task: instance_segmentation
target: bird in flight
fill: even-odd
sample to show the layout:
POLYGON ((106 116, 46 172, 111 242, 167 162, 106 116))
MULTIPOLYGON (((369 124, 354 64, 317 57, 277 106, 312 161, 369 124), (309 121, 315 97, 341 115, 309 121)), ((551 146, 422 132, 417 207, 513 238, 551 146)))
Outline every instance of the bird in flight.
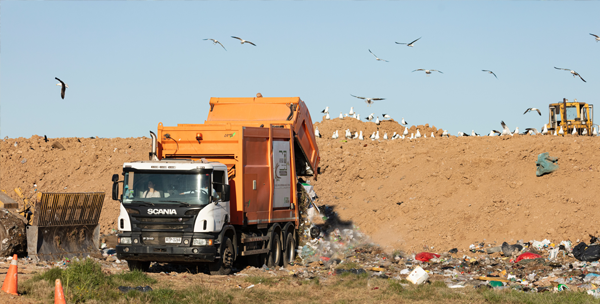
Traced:
POLYGON ((537 111, 540 117, 542 115, 540 110, 536 108, 529 108, 523 113, 525 114, 531 111, 537 111))
POLYGON ((581 77, 582 76, 575 71, 570 69, 569 69, 554 67, 556 69, 561 70, 570 71, 570 72, 573 76, 574 77, 579 77, 583 82, 587 82, 581 77))
POLYGON ((493 75, 497 78, 496 74, 492 71, 490 70, 481 70, 483 71, 493 75))
POLYGON ((254 46, 256 46, 255 44, 251 42, 235 36, 230 36, 233 38, 237 39, 241 41, 241 44, 248 43, 254 46))
POLYGON ((377 61, 381 61, 388 62, 390 61, 379 58, 369 49, 369 52, 375 57, 377 61))
POLYGON ((416 42, 423 37, 418 37, 420 38, 416 39, 413 41, 409 43, 403 43, 395 42, 396 44, 400 44, 407 45, 409 47, 413 47, 415 42, 416 42))
POLYGON ((214 43, 212 44, 218 44, 222 46, 224 50, 225 49, 227 51, 225 47, 224 47, 222 43, 215 39, 209 38, 205 39, 202 40, 210 40, 214 43))
POLYGON ((357 96, 350 94, 352 96, 356 98, 363 99, 369 106, 374 103, 375 100, 383 100, 386 98, 370 98, 357 96))
POLYGON ((61 86, 61 98, 64 99, 65 95, 66 88, 68 88, 68 85, 58 78, 56 76, 55 79, 59 81, 59 82, 61 82, 56 85, 61 86))
POLYGON ((590 33, 590 35, 594 36, 596 41, 596 42, 600 42, 600 36, 599 36, 595 34, 590 33))
POLYGON ((444 72, 441 72, 441 71, 433 69, 430 70, 426 69, 418 69, 411 72, 420 71, 425 71, 426 74, 431 74, 431 72, 437 71, 437 72, 442 73, 444 72))

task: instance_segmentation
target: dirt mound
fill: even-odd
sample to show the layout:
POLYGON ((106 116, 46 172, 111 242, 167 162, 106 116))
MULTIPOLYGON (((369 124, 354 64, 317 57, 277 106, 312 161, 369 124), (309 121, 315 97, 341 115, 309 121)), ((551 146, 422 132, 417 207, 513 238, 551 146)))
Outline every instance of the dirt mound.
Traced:
MULTIPOLYGON (((418 249, 428 245, 437 248, 465 247, 477 241, 497 242, 548 238, 554 240, 585 238, 598 233, 600 215, 595 211, 599 201, 596 192, 600 183, 598 179, 600 166, 600 139, 596 137, 552 136, 471 137, 384 141, 335 140, 325 136, 318 140, 321 156, 321 174, 318 181, 311 181, 323 202, 334 205, 341 218, 351 219, 377 243, 393 248, 418 249), (559 158, 557 172, 541 177, 535 176, 537 155, 544 152, 559 158)), ((337 119, 317 124, 323 130, 343 129, 348 128, 337 119)))
MULTIPOLYGON (((416 140, 374 141, 343 140, 344 130, 362 131, 366 138, 379 127, 381 133, 403 132, 405 128, 394 121, 382 121, 380 125, 348 118, 330 120, 315 124, 324 136, 318 140, 321 159, 319 181, 311 180, 320 198, 320 203, 334 206, 341 219, 350 220, 376 242, 388 248, 413 249, 418 250, 425 246, 433 246, 437 249, 464 248, 476 241, 497 242, 548 238, 555 241, 585 239, 591 234, 598 234, 600 214, 596 210, 600 204, 596 193, 599 188, 600 139, 589 137, 520 136, 504 137, 429 138, 431 131, 441 135, 442 130, 432 126, 418 126, 422 134, 427 134, 428 138, 416 140), (535 177, 537 155, 544 152, 558 158, 559 171, 542 177, 535 177), (340 138, 334 141, 330 136, 335 129, 340 130, 340 138)), ((102 234, 115 227, 119 211, 117 202, 110 199, 112 174, 121 172, 123 162, 147 159, 151 142, 150 138, 57 138, 44 141, 42 137, 5 139, 0 142, 1 189, 5 189, 12 198, 17 199, 12 189, 19 187, 32 196, 37 192, 72 192, 103 191, 107 194, 101 218, 102 234)))
POLYGON ((119 209, 118 202, 111 199, 112 174, 121 174, 123 162, 138 160, 146 160, 150 149, 151 139, 145 137, 137 138, 51 138, 46 142, 42 136, 33 136, 29 138, 3 139, 0 143, 0 189, 6 190, 7 194, 17 201, 21 203, 13 189, 19 186, 25 195, 34 198, 36 191, 45 192, 91 192, 104 191, 106 195, 100 219, 101 227, 101 233, 107 233, 116 226, 119 209))

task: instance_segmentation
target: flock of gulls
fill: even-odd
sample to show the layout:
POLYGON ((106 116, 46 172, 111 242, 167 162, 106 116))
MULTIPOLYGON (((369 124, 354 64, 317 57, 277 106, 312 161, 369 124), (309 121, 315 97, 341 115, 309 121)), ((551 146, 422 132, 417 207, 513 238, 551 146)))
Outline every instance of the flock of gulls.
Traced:
MULTIPOLYGON (((64 99, 65 95, 66 88, 69 86, 57 77, 54 78, 59 81, 58 86, 61 86, 61 98, 64 99)), ((575 71, 571 69, 554 67, 555 69, 569 71, 574 77, 578 77, 584 82, 586 82, 580 74, 575 71)), ((413 72, 422 71, 429 76, 433 72, 443 73, 442 71, 434 69, 420 69, 422 68, 411 71, 413 72)), ((242 44, 249 44, 256 47, 256 44, 250 41, 241 38, 236 36, 231 36, 232 39, 236 39, 242 44)), ((407 43, 399 42, 394 43, 401 45, 405 45, 409 47, 414 47, 416 42, 420 40, 423 37, 420 37, 412 41, 407 43)), ((368 98, 351 95, 357 98, 364 99, 368 105, 372 104, 374 100, 384 100, 384 98, 368 98)), ((211 41, 215 45, 220 45, 226 52, 227 50, 223 44, 219 41, 215 39, 211 38, 206 38, 205 41, 211 41)), ((386 62, 390 61, 380 58, 369 49, 367 50, 373 55, 377 61, 386 62)), ((481 70, 484 72, 488 73, 492 75, 496 78, 498 78, 494 72, 490 70, 481 70)), ((590 35, 594 37, 596 42, 600 42, 600 36, 590 33, 590 35)))
MULTIPOLYGON (((512 132, 509 127, 501 120, 502 131, 495 130, 491 130, 487 136, 503 136, 526 135, 552 135, 556 136, 566 134, 561 127, 553 133, 548 130, 545 124, 540 132, 535 128, 527 128, 520 134, 518 126, 512 132)), ((417 127, 416 133, 410 133, 408 127, 407 121, 402 117, 400 123, 404 128, 402 134, 395 132, 389 137, 386 131, 381 136, 379 130, 372 133, 369 137, 372 140, 386 140, 407 139, 411 140, 419 138, 427 138, 427 134, 422 134, 417 127)), ((353 139, 364 140, 363 131, 355 131, 353 132, 349 129, 345 129, 345 139, 353 139)), ((352 106, 347 114, 340 112, 339 119, 351 118, 361 120, 360 115, 354 111, 352 106)), ((365 118, 368 121, 380 126, 381 120, 373 113, 365 118)), ((470 134, 458 131, 457 137, 478 137, 482 136, 473 130, 470 134)), ((328 106, 320 112, 325 114, 325 120, 331 120, 328 106)), ((541 117, 541 111, 536 108, 529 108, 522 114, 524 115, 530 112, 537 112, 541 117)), ((339 139, 339 130, 334 130, 331 139, 339 139)), ((315 137, 323 138, 318 128, 319 127, 315 127, 315 137)), ((383 119, 393 119, 388 113, 382 114, 383 119)), ((441 137, 449 137, 448 130, 443 130, 441 137)), ((595 125, 592 130, 592 135, 597 136, 598 131, 595 125)), ((579 135, 575 127, 571 135, 579 135)), ((430 138, 436 138, 435 133, 431 131, 430 138)), ((587 135, 587 129, 583 129, 582 135, 587 135)), ((367 100, 366 97, 351 96, 367 100)), ((382 98, 368 98, 371 100, 379 100, 382 98)))
MULTIPOLYGON (((550 133, 545 124, 541 132, 534 128, 526 128, 524 132, 520 133, 518 127, 512 132, 502 120, 501 124, 503 131, 491 130, 488 136, 513 136, 518 134, 523 135, 564 135, 563 127, 550 133)), ((400 125, 404 125, 404 131, 400 134, 395 132, 390 138, 386 132, 380 137, 379 130, 373 133, 368 137, 372 140, 387 139, 395 140, 396 139, 404 139, 427 138, 426 134, 422 135, 419 129, 408 137, 409 133, 406 122, 403 117, 400 125)), ((364 140, 363 131, 358 131, 352 132, 348 129, 344 131, 346 139, 355 139, 364 140)), ((369 107, 376 101, 385 100, 383 97, 363 97, 350 94, 353 97, 364 100, 369 107)), ((343 119, 347 117, 353 118, 361 120, 360 114, 355 113, 352 106, 350 112, 345 114, 340 112, 339 118, 343 119)), ((560 70, 569 71, 573 77, 581 79, 583 82, 587 82, 579 73, 572 69, 555 67, 553 69, 560 70)), ((411 71, 414 72, 422 71, 427 75, 437 72, 443 75, 442 71, 434 69, 420 69, 422 68, 411 71)), ((376 116, 372 113, 365 119, 378 125, 380 124, 379 116, 376 116)), ((399 42, 395 42, 396 44, 405 45, 409 47, 414 47, 416 42, 420 40, 422 36, 408 43, 399 42)), ((463 132, 458 132, 458 137, 467 136, 482 136, 473 130, 470 134, 463 132)), ((375 57, 376 61, 389 62, 388 60, 379 57, 368 48, 369 53, 375 57)), ((522 114, 524 115, 530 112, 537 112, 540 117, 542 112, 536 108, 529 108, 522 114)), ((331 119, 328 106, 321 113, 325 114, 325 120, 331 119)), ((497 75, 491 70, 484 69, 480 71, 493 75, 497 79, 497 75)), ((336 139, 339 138, 339 131, 335 130, 330 138, 336 139)), ((318 126, 315 130, 315 135, 320 138, 321 136, 318 126)), ((590 33, 594 37, 596 42, 600 42, 600 36, 590 33)), ((390 114, 382 114, 383 119, 391 119, 390 114)), ((442 137, 449 137, 447 130, 443 130, 442 137)), ((594 126, 592 133, 598 136, 598 129, 594 126)), ((571 134, 578 134, 576 127, 571 134)), ((581 133, 587 136, 587 128, 581 133)), ((435 138, 434 131, 429 137, 435 138)))

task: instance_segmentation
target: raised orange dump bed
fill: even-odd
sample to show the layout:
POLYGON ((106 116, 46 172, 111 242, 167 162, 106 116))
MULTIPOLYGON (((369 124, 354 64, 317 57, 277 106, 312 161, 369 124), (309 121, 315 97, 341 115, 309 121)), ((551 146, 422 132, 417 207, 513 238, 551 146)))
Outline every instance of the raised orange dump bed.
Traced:
POLYGON ((158 158, 177 158, 197 160, 204 159, 225 164, 229 170, 229 182, 231 186, 230 215, 230 223, 236 225, 248 225, 295 221, 298 226, 298 211, 296 181, 298 176, 316 176, 319 159, 319 153, 309 112, 303 101, 298 97, 287 97, 283 98, 211 98, 209 115, 204 124, 180 124, 174 127, 163 126, 161 122, 158 127, 158 158))

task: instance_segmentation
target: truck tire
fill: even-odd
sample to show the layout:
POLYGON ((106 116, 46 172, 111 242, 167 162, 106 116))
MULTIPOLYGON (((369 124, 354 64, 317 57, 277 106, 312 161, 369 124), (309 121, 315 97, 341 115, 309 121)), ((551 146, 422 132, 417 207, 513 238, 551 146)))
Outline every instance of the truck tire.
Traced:
POLYGON ((285 248, 286 248, 285 252, 283 254, 283 266, 286 267, 293 263, 296 257, 296 246, 294 237, 293 233, 289 232, 285 240, 286 244, 285 248))
POLYGON ((149 270, 150 264, 151 262, 144 261, 128 260, 127 259, 128 266, 130 271, 138 270, 143 272, 147 272, 149 270))
POLYGON ((273 235, 271 246, 268 257, 268 261, 267 266, 271 268, 273 267, 280 266, 282 261, 282 247, 279 235, 279 233, 275 233, 274 237, 273 235))
POLYGON ((231 240, 227 237, 224 242, 222 247, 220 259, 214 262, 208 264, 210 273, 212 275, 227 275, 231 273, 234 260, 234 251, 233 246, 231 240))

